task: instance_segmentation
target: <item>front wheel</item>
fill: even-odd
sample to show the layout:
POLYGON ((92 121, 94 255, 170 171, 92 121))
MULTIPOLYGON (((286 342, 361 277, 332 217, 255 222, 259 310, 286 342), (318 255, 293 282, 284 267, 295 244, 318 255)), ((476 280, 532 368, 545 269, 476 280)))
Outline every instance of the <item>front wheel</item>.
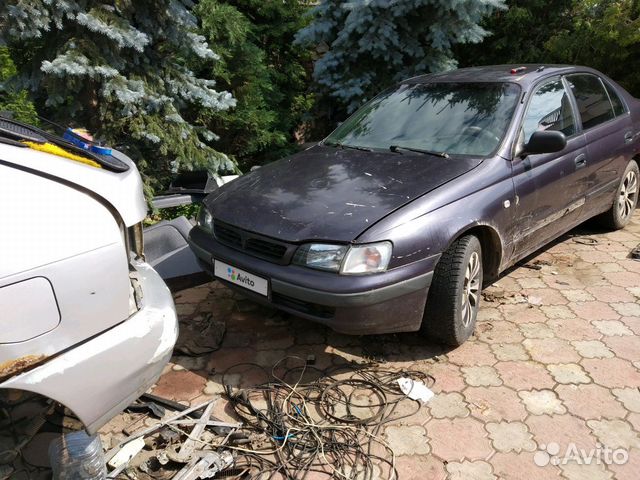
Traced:
POLYGON ((630 221, 638 202, 640 178, 640 173, 638 165, 635 161, 631 161, 625 170, 619 185, 614 202, 610 210, 604 213, 600 218, 602 225, 610 229, 616 230, 624 228, 630 221))
POLYGON ((435 269, 432 283, 429 292, 422 325, 422 331, 429 337, 437 341, 454 346, 460 345, 470 337, 474 331, 479 307, 481 290, 483 279, 482 252, 481 245, 477 237, 470 234, 457 240, 444 252, 435 269))

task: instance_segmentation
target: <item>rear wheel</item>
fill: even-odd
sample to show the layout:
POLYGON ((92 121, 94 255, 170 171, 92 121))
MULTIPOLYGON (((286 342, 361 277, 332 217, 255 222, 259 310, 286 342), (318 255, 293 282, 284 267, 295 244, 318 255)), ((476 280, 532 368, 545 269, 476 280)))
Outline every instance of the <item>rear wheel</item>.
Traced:
POLYGON ((640 174, 638 165, 635 161, 631 161, 625 170, 618 188, 614 202, 610 210, 604 213, 600 218, 601 223, 606 227, 615 230, 624 228, 630 221, 637 205, 640 185, 640 174))
POLYGON ((460 345, 471 336, 475 328, 476 320, 479 307, 483 277, 482 254, 481 245, 477 237, 469 235, 456 240, 442 256, 435 269, 432 283, 430 288, 422 325, 422 330, 426 335, 435 340, 446 344, 456 346, 460 345))

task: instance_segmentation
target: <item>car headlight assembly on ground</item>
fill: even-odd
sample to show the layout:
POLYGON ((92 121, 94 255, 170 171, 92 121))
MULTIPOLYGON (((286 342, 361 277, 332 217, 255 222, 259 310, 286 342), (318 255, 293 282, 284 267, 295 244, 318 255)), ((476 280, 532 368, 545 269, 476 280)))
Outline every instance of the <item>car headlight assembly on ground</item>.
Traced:
POLYGON ((293 261, 296 264, 316 269, 330 271, 346 275, 353 275, 375 273, 386 271, 392 252, 392 243, 387 241, 377 243, 361 245, 305 244, 298 248, 293 261))

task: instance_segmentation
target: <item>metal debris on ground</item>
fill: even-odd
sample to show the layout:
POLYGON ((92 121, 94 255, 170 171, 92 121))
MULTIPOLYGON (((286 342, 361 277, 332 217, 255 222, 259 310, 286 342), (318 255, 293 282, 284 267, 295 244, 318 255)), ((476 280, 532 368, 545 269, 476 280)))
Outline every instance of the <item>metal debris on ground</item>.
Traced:
POLYGON ((631 258, 635 259, 636 260, 640 260, 640 244, 637 245, 631 252, 631 258))
POLYGON ((164 479, 193 480, 201 478, 267 479, 272 478, 300 479, 309 476, 348 480, 397 479, 394 454, 382 436, 382 425, 414 415, 434 395, 429 388, 435 381, 427 373, 414 370, 393 370, 379 364, 347 364, 323 370, 298 357, 286 357, 275 363, 270 372, 257 364, 243 363, 230 368, 221 376, 226 398, 216 398, 175 413, 168 412, 163 419, 134 433, 106 454, 107 463, 114 467, 108 478, 164 479), (239 419, 239 423, 222 422, 211 415, 216 402, 225 400, 239 419), (264 382, 251 386, 233 386, 230 381, 237 378, 240 371, 245 378, 264 378, 264 382), (144 444, 137 455, 129 459, 124 450, 134 452, 144 444))
POLYGON ((599 242, 596 238, 588 237, 573 237, 573 242, 576 243, 586 245, 595 245, 599 243, 599 242))

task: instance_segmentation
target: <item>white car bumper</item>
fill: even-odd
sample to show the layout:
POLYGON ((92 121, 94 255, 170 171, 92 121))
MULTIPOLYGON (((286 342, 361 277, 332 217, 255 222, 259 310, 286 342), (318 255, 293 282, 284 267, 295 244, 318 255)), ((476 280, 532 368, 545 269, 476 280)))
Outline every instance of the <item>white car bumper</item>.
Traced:
POLYGON ((72 410, 85 426, 89 433, 94 433, 114 416, 147 390, 156 382, 171 355, 178 333, 178 323, 175 308, 171 294, 159 275, 145 262, 136 265, 143 294, 141 309, 124 322, 56 356, 40 366, 0 384, 0 388, 18 389, 33 392, 55 400, 72 410))

